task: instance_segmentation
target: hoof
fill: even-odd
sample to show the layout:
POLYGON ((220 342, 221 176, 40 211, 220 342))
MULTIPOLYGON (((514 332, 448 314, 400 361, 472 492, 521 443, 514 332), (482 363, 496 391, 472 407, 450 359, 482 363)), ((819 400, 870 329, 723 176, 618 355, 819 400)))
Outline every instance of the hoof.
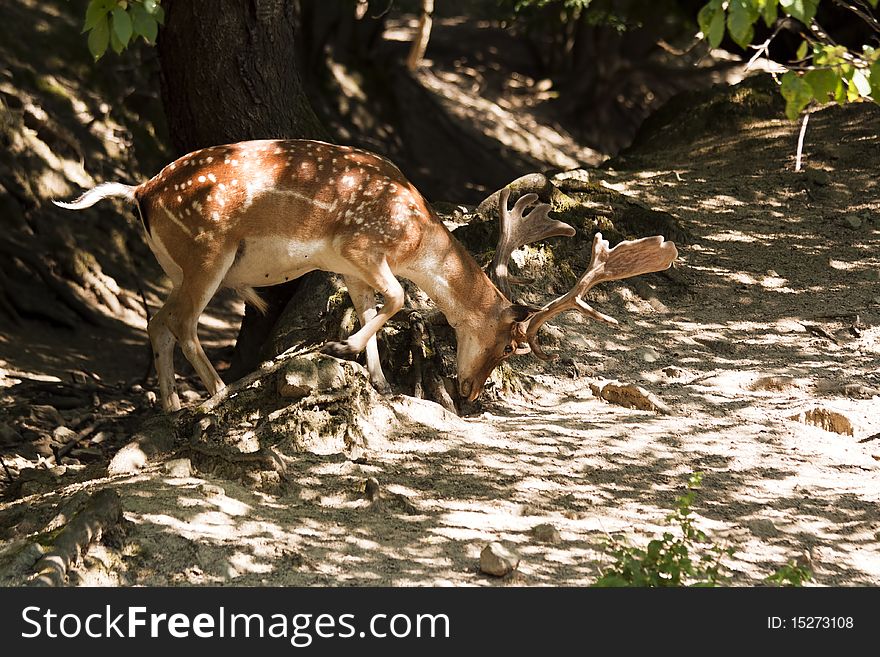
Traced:
POLYGON ((327 342, 321 349, 322 353, 342 359, 352 359, 359 353, 350 347, 347 342, 327 342))

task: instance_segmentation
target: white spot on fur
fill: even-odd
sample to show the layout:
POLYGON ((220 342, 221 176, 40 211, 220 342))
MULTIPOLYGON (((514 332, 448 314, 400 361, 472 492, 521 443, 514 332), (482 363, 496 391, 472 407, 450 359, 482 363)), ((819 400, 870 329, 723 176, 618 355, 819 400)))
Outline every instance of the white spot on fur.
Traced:
POLYGON ((208 180, 213 183, 217 182, 216 181, 216 177, 213 173, 209 173, 207 176, 208 180))
POLYGON ((198 182, 203 183, 206 181, 206 177, 202 175, 201 174, 198 178, 198 182))

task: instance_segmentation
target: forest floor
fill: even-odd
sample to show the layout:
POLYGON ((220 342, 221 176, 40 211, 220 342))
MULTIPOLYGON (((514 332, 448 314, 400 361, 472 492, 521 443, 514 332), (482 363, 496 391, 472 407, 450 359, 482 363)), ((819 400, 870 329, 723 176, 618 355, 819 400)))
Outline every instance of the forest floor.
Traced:
MULTIPOLYGON (((815 112, 807 131, 805 171, 792 171, 798 125, 774 118, 699 123, 700 113, 672 114, 610 167, 588 170, 589 177, 676 217, 692 238, 681 246, 676 279, 650 277, 642 287, 612 286, 599 293, 599 307, 622 321, 614 328, 568 316, 556 322, 560 360, 546 366, 525 355, 515 362, 536 383, 528 393, 496 399, 464 418, 432 410, 419 422, 402 423, 355 461, 343 453, 301 453, 287 471, 289 485, 275 494, 211 475, 156 463, 133 475, 107 476, 106 462, 55 468, 52 487, 20 489, 20 497, 0 502, 0 560, 69 516, 70 501, 105 486, 119 491, 124 521, 110 538, 94 546, 71 573, 71 583, 121 585, 589 585, 600 575, 607 536, 621 533, 638 546, 667 529, 666 519, 691 472, 704 473, 694 504, 695 522, 712 540, 735 549, 726 563, 734 585, 754 586, 792 558, 809 564, 819 585, 879 585, 880 577, 880 204, 875 163, 880 155, 879 108, 863 105, 815 112), (590 388, 612 380, 639 385, 663 401, 668 414, 626 408, 598 399, 590 388), (503 541, 522 558, 515 576, 498 579, 479 573, 479 553, 490 541, 503 541), (558 540, 538 541, 532 529, 548 522, 559 532, 558 540), (364 485, 375 477, 383 494, 382 504, 364 498, 364 485)), ((54 380, 69 370, 86 369, 129 382, 142 374, 148 353, 135 332, 125 339, 98 331, 80 344, 37 334, 7 365, 22 378, 54 380)), ((220 362, 234 336, 236 303, 216 304, 206 322, 212 359, 220 362)), ((160 411, 144 408, 142 388, 115 398, 139 420, 160 411)), ((3 462, 19 473, 35 456, 6 448, 3 462)), ((24 575, 7 572, 6 583, 22 583, 24 575)))

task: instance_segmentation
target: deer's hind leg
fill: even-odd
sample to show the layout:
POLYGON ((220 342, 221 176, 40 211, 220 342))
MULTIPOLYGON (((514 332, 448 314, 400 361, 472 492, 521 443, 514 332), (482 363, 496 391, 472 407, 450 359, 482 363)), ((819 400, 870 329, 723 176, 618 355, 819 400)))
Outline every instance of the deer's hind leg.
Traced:
POLYGON ((217 291, 234 259, 235 254, 231 253, 228 257, 222 258, 207 268, 192 266, 184 270, 182 281, 169 297, 165 304, 150 324, 150 334, 157 354, 156 361, 164 407, 168 410, 176 410, 181 407, 174 387, 173 358, 174 337, 179 342, 184 355, 194 368, 210 395, 216 394, 226 386, 208 359, 199 340, 197 331, 199 318, 210 300, 217 291), (173 336, 169 343, 168 333, 173 336))

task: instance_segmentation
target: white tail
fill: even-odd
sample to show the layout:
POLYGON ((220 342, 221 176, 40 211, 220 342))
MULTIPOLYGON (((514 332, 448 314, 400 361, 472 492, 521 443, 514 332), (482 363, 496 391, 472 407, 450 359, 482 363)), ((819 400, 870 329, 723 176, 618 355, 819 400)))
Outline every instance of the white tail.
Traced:
POLYGON ((92 206, 103 199, 113 197, 123 197, 131 202, 135 202, 135 192, 138 187, 126 185, 119 183, 103 183, 86 192, 73 202, 61 202, 53 199, 54 204, 65 209, 76 210, 84 209, 92 206))
MULTIPOLYGON (((63 208, 82 209, 107 196, 124 196, 138 203, 149 246, 173 283, 173 291, 149 324, 163 407, 170 412, 181 407, 174 385, 173 350, 176 341, 212 395, 225 386, 204 353, 197 337, 198 318, 219 287, 237 288, 251 303, 260 301, 252 288, 283 283, 316 269, 342 274, 362 326, 344 342, 326 344, 325 352, 348 357, 366 350, 367 367, 373 384, 382 391, 390 390, 380 366, 375 334, 404 304, 404 293, 396 275, 411 279, 435 301, 455 330, 458 344, 457 364, 460 393, 471 401, 476 398, 494 367, 534 339, 526 335, 532 310, 510 302, 442 223, 416 189, 390 161, 359 149, 306 140, 262 140, 212 147, 191 153, 166 166, 157 176, 135 188, 114 184, 99 186, 63 208), (377 308, 376 291, 384 297, 384 304, 377 308)), ((516 233, 504 246, 505 256, 523 240, 574 232, 557 222, 547 228, 547 209, 542 205, 525 219, 543 223, 537 232, 516 233)), ((519 221, 525 204, 519 203, 513 213, 519 221)))

